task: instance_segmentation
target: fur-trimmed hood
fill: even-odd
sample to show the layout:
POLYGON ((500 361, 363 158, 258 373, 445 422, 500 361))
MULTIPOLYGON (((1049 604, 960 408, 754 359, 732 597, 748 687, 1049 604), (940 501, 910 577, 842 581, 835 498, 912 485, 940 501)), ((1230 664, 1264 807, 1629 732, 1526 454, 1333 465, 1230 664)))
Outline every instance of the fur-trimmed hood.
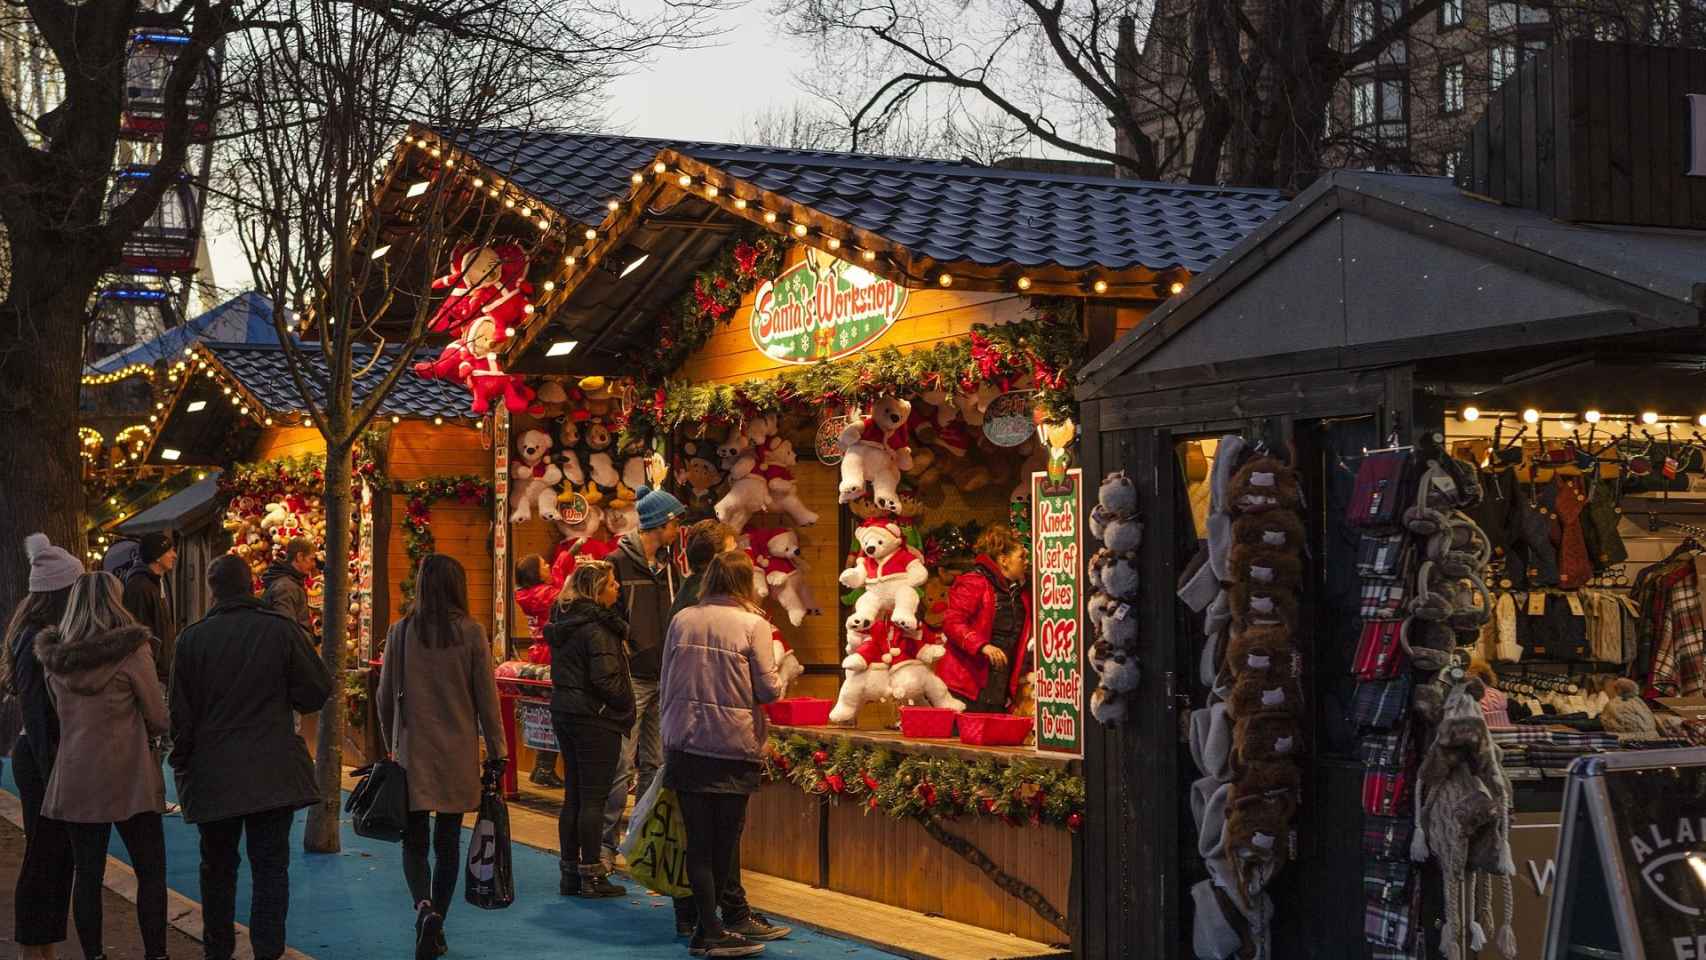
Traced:
POLYGON ((68 640, 56 625, 40 631, 35 640, 36 655, 47 671, 63 680, 70 689, 81 694, 94 694, 104 688, 118 670, 120 664, 140 647, 148 644, 151 634, 146 626, 131 624, 86 637, 73 642, 68 640))

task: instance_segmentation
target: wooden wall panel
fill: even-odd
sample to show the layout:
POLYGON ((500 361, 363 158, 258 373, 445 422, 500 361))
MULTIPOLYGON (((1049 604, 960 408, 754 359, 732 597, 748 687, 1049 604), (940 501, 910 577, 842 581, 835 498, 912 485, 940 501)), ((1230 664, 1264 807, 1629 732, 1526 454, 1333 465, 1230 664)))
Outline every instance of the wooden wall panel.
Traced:
POLYGON ((749 828, 744 832, 741 854, 741 868, 814 886, 819 883, 819 852, 820 802, 790 783, 766 783, 750 798, 747 817, 749 828), (762 829, 751 829, 761 824, 762 829))
POLYGON ((1138 326, 1150 313, 1157 304, 1145 304, 1144 305, 1122 306, 1117 307, 1115 313, 1117 335, 1122 335, 1138 326))
POLYGON ((312 454, 323 455, 325 451, 325 444, 318 430, 311 426, 295 427, 277 427, 265 429, 257 442, 252 458, 256 462, 288 458, 312 454))
MULTIPOLYGON (((1042 942, 1063 942, 1068 936, 1044 920, 1021 901, 996 887, 981 871, 932 838, 917 821, 893 819, 881 813, 867 813, 859 803, 832 803, 828 810, 829 888, 835 891, 1042 942)), ((1015 828, 981 817, 944 823, 946 830, 970 841, 1009 874, 1035 887, 1057 910, 1068 911, 1071 876, 1071 835, 1062 828, 1035 826, 1015 828)), ((775 785, 766 789, 798 789, 788 785, 775 785)), ((761 821, 749 817, 749 826, 756 827, 761 821)))
MULTIPOLYGON (((431 506, 432 528, 436 551, 454 556, 467 570, 470 611, 475 621, 490 629, 493 575, 490 540, 490 516, 487 508, 462 506, 450 501, 442 501, 431 506)), ((406 538, 400 521, 394 525, 394 533, 386 547, 389 570, 388 582, 391 607, 388 619, 393 622, 402 615, 402 595, 399 584, 414 570, 407 553, 406 538)), ((400 518, 406 515, 407 498, 396 494, 392 500, 393 517, 400 518)))
POLYGON ((393 427, 390 454, 390 468, 393 478, 402 481, 472 474, 488 478, 492 469, 492 454, 481 431, 473 428, 448 425, 437 425, 423 421, 406 421, 393 427))

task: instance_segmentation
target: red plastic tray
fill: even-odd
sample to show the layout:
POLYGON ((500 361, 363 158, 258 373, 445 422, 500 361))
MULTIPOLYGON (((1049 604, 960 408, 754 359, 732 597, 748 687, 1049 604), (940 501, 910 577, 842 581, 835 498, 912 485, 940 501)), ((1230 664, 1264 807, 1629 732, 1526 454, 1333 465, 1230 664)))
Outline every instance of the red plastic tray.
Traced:
POLYGON ((833 701, 819 698, 800 697, 784 699, 764 705, 765 711, 771 723, 799 726, 820 726, 827 725, 833 701))
POLYGON ((969 745, 992 746, 1015 746, 1022 745, 1032 729, 1033 717, 1015 717, 1003 714, 967 713, 959 715, 959 729, 961 742, 969 745))
POLYGON ((903 706, 899 708, 901 733, 906 737, 924 739, 947 739, 953 736, 956 712, 946 708, 911 706, 903 706))

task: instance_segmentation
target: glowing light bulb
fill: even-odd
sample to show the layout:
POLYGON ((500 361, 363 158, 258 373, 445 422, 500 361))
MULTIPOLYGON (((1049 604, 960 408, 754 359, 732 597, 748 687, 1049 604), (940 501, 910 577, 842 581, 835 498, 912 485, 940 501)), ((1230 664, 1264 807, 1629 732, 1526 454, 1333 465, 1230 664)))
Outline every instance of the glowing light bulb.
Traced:
POLYGON ((1465 406, 1459 415, 1464 422, 1473 422, 1479 419, 1480 413, 1477 407, 1471 406, 1465 406))
POLYGON ((1583 418, 1587 423, 1596 424, 1601 421, 1601 413, 1597 410, 1590 409, 1584 412, 1583 418))
POLYGON ((1538 422, 1540 418, 1540 414, 1538 410, 1531 408, 1523 410, 1522 417, 1525 423, 1534 424, 1538 422))
POLYGON ((1032 280, 1026 276, 1021 276, 1016 280, 1016 285, 1019 290, 1024 291, 1031 289, 1032 285, 1032 280))
POLYGON ((951 287, 953 283, 953 277, 948 273, 944 272, 938 276, 938 282, 941 287, 946 288, 951 287))
POLYGON ((1659 416, 1655 411, 1646 411, 1641 414, 1641 419, 1644 424, 1651 425, 1657 423, 1659 416))
POLYGON ((1108 286, 1107 281, 1099 279, 1092 284, 1093 291, 1098 294, 1102 294, 1106 293, 1108 286))
POLYGON ((1185 285, 1183 282, 1175 281, 1170 286, 1169 290, 1172 295, 1177 295, 1183 292, 1185 285))

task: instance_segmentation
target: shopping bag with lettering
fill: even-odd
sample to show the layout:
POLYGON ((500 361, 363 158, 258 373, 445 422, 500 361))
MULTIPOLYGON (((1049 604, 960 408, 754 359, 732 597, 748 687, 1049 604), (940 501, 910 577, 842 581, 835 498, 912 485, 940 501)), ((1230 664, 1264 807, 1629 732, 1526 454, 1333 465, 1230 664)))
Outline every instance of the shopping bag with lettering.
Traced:
POLYGON ((651 890, 672 897, 686 897, 692 895, 685 864, 686 828, 674 791, 660 786, 663 779, 661 769, 636 809, 620 849, 628 864, 628 874, 651 890), (641 806, 646 808, 641 816, 641 806))
POLYGON ((511 845, 511 835, 507 806, 500 791, 498 777, 489 773, 483 789, 481 802, 467 857, 465 876, 465 898, 471 905, 484 909, 503 909, 511 905, 515 898, 511 845))

